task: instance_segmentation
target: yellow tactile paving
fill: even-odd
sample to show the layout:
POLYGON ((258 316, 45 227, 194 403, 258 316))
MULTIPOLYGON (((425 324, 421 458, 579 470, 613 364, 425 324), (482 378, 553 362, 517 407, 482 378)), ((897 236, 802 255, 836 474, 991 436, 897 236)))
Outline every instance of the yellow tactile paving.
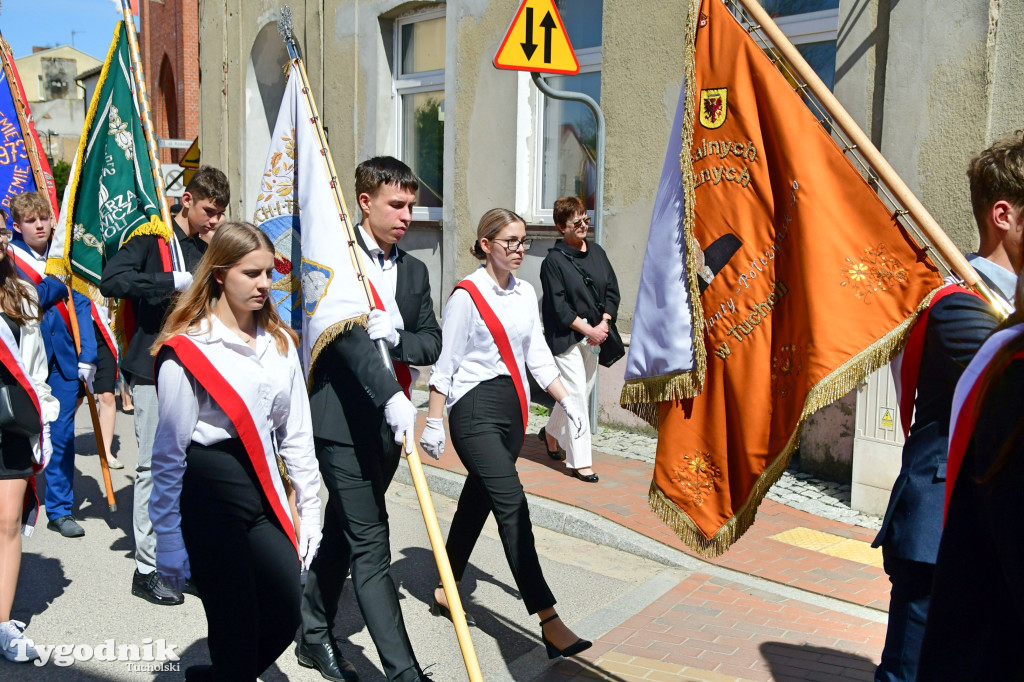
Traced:
POLYGON ((871 566, 882 568, 882 554, 881 549, 872 548, 869 543, 802 527, 798 527, 769 537, 775 540, 794 546, 871 566))
POLYGON ((567 682, 591 682, 599 680, 603 681, 630 682, 639 681, 654 682, 749 682, 741 678, 682 665, 672 664, 650 659, 625 655, 615 652, 609 652, 572 678, 567 682))

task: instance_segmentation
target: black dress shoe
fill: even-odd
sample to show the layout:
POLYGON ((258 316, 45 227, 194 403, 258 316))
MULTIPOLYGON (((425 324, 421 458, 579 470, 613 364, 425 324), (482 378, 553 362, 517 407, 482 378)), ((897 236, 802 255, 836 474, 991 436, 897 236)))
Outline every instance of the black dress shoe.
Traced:
POLYGON ((558 448, 557 443, 555 450, 548 449, 546 435, 546 430, 543 426, 539 431, 538 436, 539 440, 543 443, 549 457, 555 460, 561 461, 565 461, 565 456, 558 448))
POLYGON ((59 532, 63 537, 70 538, 75 538, 84 536, 85 532, 83 528, 79 525, 71 515, 67 515, 48 521, 47 528, 59 532))
POLYGON ((143 574, 136 569, 133 579, 131 593, 136 596, 158 605, 181 605, 184 601, 183 595, 172 588, 160 577, 158 572, 154 571, 148 574, 143 574))
POLYGON ((337 649, 333 642, 311 644, 300 640, 295 649, 297 660, 301 666, 318 670, 323 678, 335 682, 356 682, 360 677, 352 664, 345 659, 337 649))
POLYGON ((560 649, 547 639, 543 631, 543 626, 552 621, 559 618, 558 613, 540 622, 542 633, 542 639, 549 659, 574 656, 588 649, 592 646, 592 642, 579 638, 564 649, 560 649))
MULTIPOLYGON (((453 623, 452 615, 448 607, 445 606, 438 602, 435 598, 430 608, 430 613, 435 616, 444 617, 453 623)), ((467 626, 472 627, 476 627, 477 624, 475 620, 469 613, 464 611, 467 626)))
POLYGON ((578 469, 570 469, 570 474, 574 477, 582 481, 591 483, 595 483, 599 481, 599 476, 595 473, 584 475, 579 473, 578 469))

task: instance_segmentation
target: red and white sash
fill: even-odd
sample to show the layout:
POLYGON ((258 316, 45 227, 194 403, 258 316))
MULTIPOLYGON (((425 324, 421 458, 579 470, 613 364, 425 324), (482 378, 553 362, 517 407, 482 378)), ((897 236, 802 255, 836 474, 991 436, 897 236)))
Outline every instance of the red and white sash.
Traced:
MULTIPOLYGON (((392 360, 396 378, 403 390, 407 398, 411 398, 411 385, 413 380, 412 373, 409 366, 404 362, 392 360)), ((373 298, 375 308, 387 312, 385 305, 372 280, 368 278, 368 280, 373 298)), ((396 329, 401 329, 403 328, 400 314, 396 315, 389 312, 396 321, 396 329)), ((398 313, 397 302, 394 302, 394 312, 398 313)))
MULTIPOLYGON (((34 258, 23 249, 19 244, 11 243, 10 247, 16 267, 23 278, 38 286, 45 276, 44 263, 34 258)), ((106 344, 115 358, 115 365, 118 358, 117 345, 108 326, 95 301, 91 301, 91 316, 97 327, 101 332, 106 344)), ((66 301, 62 300, 55 304, 70 332, 72 329, 71 320, 66 301)))
MULTIPOLYGON (((961 376, 954 394, 951 416, 945 499, 945 514, 948 510, 953 489, 968 445, 973 435, 977 419, 977 400, 982 378, 990 362, 1003 347, 1024 332, 1024 322, 997 332, 988 338, 979 350, 961 376)), ((1024 357, 1024 351, 1015 355, 1014 359, 1024 357)))
POLYGON ((933 306, 948 295, 959 293, 973 295, 983 300, 979 294, 957 283, 945 285, 933 297, 928 307, 920 315, 907 338, 901 358, 899 373, 898 400, 904 437, 908 437, 913 416, 924 345, 927 334, 927 325, 929 314, 933 306))
POLYGON ((524 429, 526 428, 528 419, 528 406, 525 387, 525 377, 521 372, 506 331, 503 325, 478 288, 468 277, 456 285, 455 289, 462 289, 470 295, 485 324, 493 337, 501 358, 509 372, 519 398, 524 429))
MULTIPOLYGON (((43 425, 39 398, 22 359, 19 346, 6 322, 0 319, 0 360, 22 388, 26 391, 40 417, 40 433, 38 446, 41 459, 37 463, 33 457, 33 474, 38 473, 44 469, 46 462, 41 460, 45 452, 44 441, 46 435, 43 425)), ((30 535, 37 519, 39 502, 36 492, 35 476, 28 477, 28 485, 24 497, 22 519, 24 528, 22 534, 30 535)))
POLYGON ((249 366, 240 363, 236 366, 216 367, 203 350, 203 346, 186 335, 179 335, 171 338, 164 344, 175 352, 179 361, 209 394, 230 420, 242 443, 255 471, 263 493, 277 519, 297 550, 295 532, 286 496, 276 462, 269 425, 265 417, 254 421, 253 414, 260 414, 255 403, 250 403, 233 388, 232 384, 245 384, 241 381, 231 381, 233 373, 249 370, 249 366))

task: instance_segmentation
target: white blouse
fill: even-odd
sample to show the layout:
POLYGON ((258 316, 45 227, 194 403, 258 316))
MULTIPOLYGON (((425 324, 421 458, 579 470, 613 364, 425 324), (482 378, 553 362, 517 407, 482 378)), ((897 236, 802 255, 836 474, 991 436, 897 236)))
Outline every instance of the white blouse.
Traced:
MULTIPOLYGON (((510 376, 510 371, 501 358, 497 345, 468 292, 457 288, 445 305, 442 322, 443 345, 440 356, 433 366, 428 385, 447 396, 446 405, 449 410, 462 397, 478 384, 498 376, 510 376)), ((535 290, 530 284, 511 275, 507 288, 501 289, 482 266, 465 279, 475 284, 504 327, 516 359, 516 369, 522 378, 528 403, 530 396, 526 372, 527 366, 539 385, 546 388, 560 375, 543 335, 535 290)))
MULTIPOLYGON (((296 505, 300 514, 319 512, 320 475, 314 449, 309 401, 296 349, 290 344, 286 355, 279 353, 273 336, 258 328, 255 351, 212 314, 198 331, 189 334, 190 339, 200 345, 207 358, 223 373, 228 367, 231 387, 249 403, 259 405, 252 417, 261 432, 269 431, 296 493, 296 505)), ((159 420, 154 440, 152 463, 153 490, 150 501, 150 517, 163 551, 181 549, 166 542, 180 542, 180 517, 179 502, 187 448, 192 441, 207 446, 239 436, 228 416, 175 356, 162 363, 157 380, 159 420)))

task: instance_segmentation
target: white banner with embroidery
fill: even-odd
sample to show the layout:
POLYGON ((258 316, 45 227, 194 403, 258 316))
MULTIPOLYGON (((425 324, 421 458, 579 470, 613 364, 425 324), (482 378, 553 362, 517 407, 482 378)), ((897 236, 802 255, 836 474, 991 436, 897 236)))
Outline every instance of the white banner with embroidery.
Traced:
POLYGON ((301 356, 304 368, 309 372, 318 340, 321 347, 335 335, 364 318, 369 313, 369 306, 351 260, 342 221, 334 197, 326 162, 309 106, 302 91, 302 79, 297 66, 293 61, 277 119, 254 213, 254 223, 266 233, 274 245, 274 270, 271 298, 280 315, 301 337, 301 356))

